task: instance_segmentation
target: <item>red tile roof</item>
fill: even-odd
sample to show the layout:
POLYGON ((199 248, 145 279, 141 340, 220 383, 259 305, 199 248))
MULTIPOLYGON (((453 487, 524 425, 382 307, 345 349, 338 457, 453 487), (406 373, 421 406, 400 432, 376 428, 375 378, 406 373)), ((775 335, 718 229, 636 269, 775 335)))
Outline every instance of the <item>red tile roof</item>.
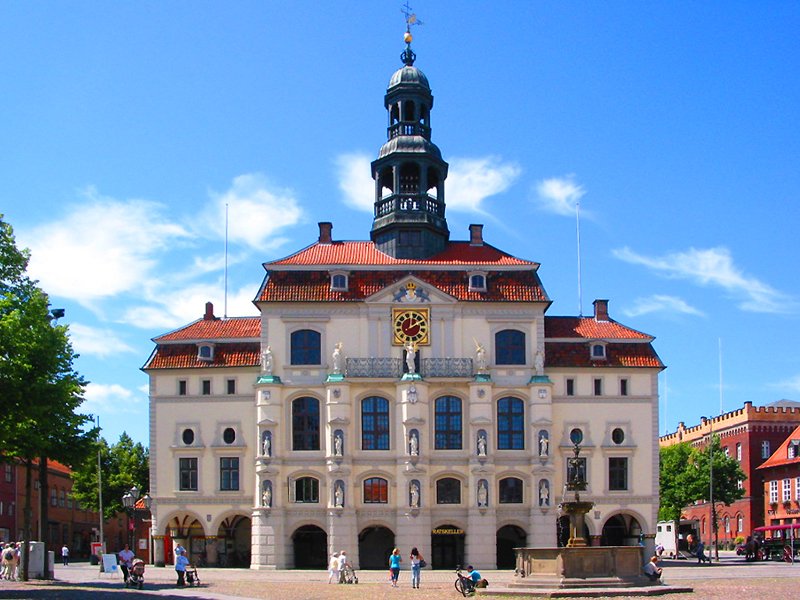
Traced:
POLYGON ((221 339, 260 338, 260 317, 236 317, 223 319, 216 318, 212 319, 200 319, 188 325, 152 339, 157 343, 182 340, 202 340, 221 339))
POLYGON ((764 469, 774 467, 800 464, 800 454, 796 454, 794 458, 788 459, 788 447, 790 443, 800 439, 800 426, 797 426, 781 445, 765 462, 760 465, 757 469, 764 469))
POLYGON ((652 336, 643 333, 620 324, 614 320, 604 321, 599 321, 592 317, 569 317, 554 316, 545 318, 545 339, 564 338, 609 339, 640 339, 653 340, 652 336))
POLYGON ((595 368, 642 367, 663 369, 664 365, 650 343, 611 343, 606 346, 606 360, 592 360, 590 356, 590 350, 586 343, 560 342, 549 342, 545 341, 545 349, 546 367, 595 368))
POLYGON ((442 265, 499 266, 527 266, 537 268, 540 264, 511 256, 488 244, 474 246, 465 241, 457 241, 449 242, 446 249, 442 252, 426 259, 398 259, 378 250, 372 241, 335 241, 329 244, 316 243, 292 255, 264 264, 268 269, 278 266, 380 266, 407 265, 419 267, 442 265))
POLYGON ((144 366, 142 370, 153 369, 228 367, 247 367, 260 365, 260 342, 252 342, 248 343, 226 343, 215 346, 213 361, 198 360, 198 350, 196 344, 163 344, 158 346, 144 366))
POLYGON ((487 292, 469 291, 468 271, 353 271, 348 278, 349 288, 347 292, 330 290, 330 274, 326 271, 276 271, 269 274, 257 300, 267 302, 309 302, 360 301, 395 284, 410 274, 433 287, 462 301, 521 302, 549 301, 538 275, 532 270, 490 272, 487 276, 487 292))

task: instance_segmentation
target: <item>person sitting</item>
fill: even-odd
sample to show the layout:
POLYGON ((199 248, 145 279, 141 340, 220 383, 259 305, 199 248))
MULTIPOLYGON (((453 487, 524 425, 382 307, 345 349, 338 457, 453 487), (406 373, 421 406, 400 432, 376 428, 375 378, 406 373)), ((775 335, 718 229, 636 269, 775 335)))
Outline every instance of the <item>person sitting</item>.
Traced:
POLYGON ((473 586, 477 588, 483 588, 488 587, 488 582, 484 579, 482 577, 479 571, 478 571, 470 564, 467 568, 468 570, 467 577, 471 579, 473 586))
POLYGON ((653 555, 650 560, 644 567, 644 572, 647 577, 652 581, 659 581, 661 577, 662 573, 662 568, 658 567, 657 563, 659 559, 657 555, 653 555))

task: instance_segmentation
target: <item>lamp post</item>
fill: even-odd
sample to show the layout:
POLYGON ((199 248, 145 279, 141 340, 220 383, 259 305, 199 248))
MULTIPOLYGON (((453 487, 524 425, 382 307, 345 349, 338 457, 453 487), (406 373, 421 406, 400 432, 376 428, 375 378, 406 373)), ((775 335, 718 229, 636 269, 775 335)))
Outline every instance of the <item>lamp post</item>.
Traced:
MULTIPOLYGON (((122 500, 124 506, 128 517, 128 544, 132 551, 136 552, 135 543, 135 536, 137 517, 137 511, 136 504, 139 499, 139 489, 134 485, 130 490, 123 495, 122 500)), ((145 510, 150 510, 152 499, 147 493, 142 498, 145 510)))
POLYGON ((716 514, 714 502, 713 466, 713 417, 708 419, 710 429, 709 438, 709 491, 710 513, 710 520, 709 541, 710 545, 714 539, 714 548, 716 560, 719 561, 718 544, 716 522, 716 514))

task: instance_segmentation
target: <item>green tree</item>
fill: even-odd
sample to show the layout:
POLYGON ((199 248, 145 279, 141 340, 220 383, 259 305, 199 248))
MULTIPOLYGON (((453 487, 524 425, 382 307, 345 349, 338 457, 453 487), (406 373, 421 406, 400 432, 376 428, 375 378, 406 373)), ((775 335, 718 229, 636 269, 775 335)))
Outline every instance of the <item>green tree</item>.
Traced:
POLYGON ((81 505, 96 511, 99 510, 98 485, 98 451, 100 456, 103 509, 103 516, 106 521, 125 509, 121 497, 135 485, 139 488, 141 496, 149 491, 149 451, 140 443, 134 443, 128 434, 123 431, 118 442, 110 446, 101 438, 95 445, 95 451, 74 469, 72 495, 81 505))
POLYGON ((660 505, 658 515, 659 520, 676 520, 680 519, 682 509, 696 499, 693 495, 694 491, 694 474, 687 468, 692 454, 692 447, 687 443, 683 442, 675 445, 660 448, 660 467, 659 471, 660 491, 660 505))

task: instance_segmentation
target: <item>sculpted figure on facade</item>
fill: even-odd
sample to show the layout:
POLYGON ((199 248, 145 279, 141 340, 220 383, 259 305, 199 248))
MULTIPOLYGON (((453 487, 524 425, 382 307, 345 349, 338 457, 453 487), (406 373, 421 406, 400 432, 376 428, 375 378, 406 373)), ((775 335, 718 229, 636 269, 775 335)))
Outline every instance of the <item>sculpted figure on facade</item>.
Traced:
POLYGON ((341 482, 337 482, 335 489, 334 496, 334 503, 336 507, 344 507, 344 491, 343 486, 341 482))
POLYGON ((341 431, 337 431, 334 435, 334 456, 343 456, 343 435, 341 431))
POLYGON ((549 440, 547 432, 544 430, 540 431, 539 446, 539 456, 544 457, 548 456, 549 450, 549 440))
POLYGON ((478 487, 477 501, 479 507, 486 507, 488 503, 488 486, 486 480, 480 480, 478 487))
POLYGON ((334 374, 342 374, 342 355, 343 343, 341 342, 337 342, 332 353, 333 371, 334 374))
POLYGON ((418 437, 416 431, 411 431, 409 435, 409 452, 411 456, 418 456, 419 452, 419 442, 418 437))
POLYGON ((406 342, 404 347, 406 351, 406 360, 407 370, 409 374, 414 374, 416 369, 415 361, 416 355, 416 347, 413 342, 410 340, 406 342))
POLYGON ((544 369, 545 359, 543 350, 537 350, 534 361, 535 371, 537 376, 544 376, 544 369))
POLYGON ((419 506, 420 494, 419 485, 416 481, 412 481, 410 485, 410 506, 413 508, 418 508, 419 506))
POLYGON ((475 364, 478 372, 482 372, 486 370, 487 366, 486 351, 483 345, 475 339, 474 340, 476 346, 475 355, 475 364))
POLYGON ((273 370, 273 355, 269 344, 262 353, 261 360, 261 369, 264 374, 271 375, 273 370))
POLYGON ((264 481, 262 495, 262 506, 269 508, 271 507, 272 499, 272 490, 270 481, 264 481))
POLYGON ((262 448, 262 456, 267 457, 271 457, 271 436, 270 432, 266 431, 263 433, 262 448))
POLYGON ((539 493, 539 506, 549 506, 550 502, 549 497, 550 493, 549 488, 549 482, 545 479, 540 480, 539 493))
POLYGON ((487 452, 487 442, 486 435, 482 432, 478 434, 477 447, 477 452, 479 456, 486 456, 487 452))

